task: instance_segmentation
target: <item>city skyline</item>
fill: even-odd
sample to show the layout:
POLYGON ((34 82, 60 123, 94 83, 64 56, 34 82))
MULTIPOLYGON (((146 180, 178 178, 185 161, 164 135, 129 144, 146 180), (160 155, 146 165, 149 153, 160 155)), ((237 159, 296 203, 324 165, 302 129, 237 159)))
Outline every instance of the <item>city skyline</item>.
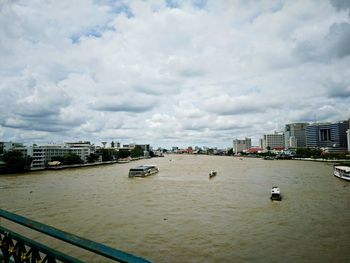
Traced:
POLYGON ((117 141, 124 143, 148 143, 156 147, 188 146, 231 147, 233 139, 249 137, 255 146, 263 134, 283 130, 285 124, 300 122, 333 122, 350 119, 350 3, 346 1, 265 1, 261 3, 241 1, 101 1, 70 1, 48 2, 24 1, 3 1, 0 10, 1 35, 0 50, 0 88, 2 101, 0 108, 0 141, 40 143, 85 140, 95 143, 117 141))

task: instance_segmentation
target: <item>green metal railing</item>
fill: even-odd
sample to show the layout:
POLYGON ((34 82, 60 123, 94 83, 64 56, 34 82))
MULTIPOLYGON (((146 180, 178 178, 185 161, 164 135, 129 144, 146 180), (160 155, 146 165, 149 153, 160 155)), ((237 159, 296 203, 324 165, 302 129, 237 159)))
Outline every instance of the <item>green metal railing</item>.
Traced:
MULTIPOLYGON (((0 262, 14 262, 33 263, 46 262, 50 263, 57 262, 69 262, 76 263, 81 261, 30 239, 19 234, 0 225, 0 262)), ((119 262, 142 263, 150 262, 150 261, 116 249, 112 248, 100 243, 80 237, 75 235, 38 222, 1 209, 0 210, 0 220, 1 217, 26 227, 37 231, 65 242, 102 256, 119 262)))

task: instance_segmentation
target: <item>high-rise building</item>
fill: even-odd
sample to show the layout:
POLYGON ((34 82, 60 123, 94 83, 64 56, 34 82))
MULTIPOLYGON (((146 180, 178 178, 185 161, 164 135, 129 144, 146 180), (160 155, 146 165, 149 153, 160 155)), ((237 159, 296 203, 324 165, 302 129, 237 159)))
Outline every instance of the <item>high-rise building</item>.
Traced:
POLYGON ((350 152, 350 127, 347 131, 347 140, 348 148, 348 152, 350 152))
POLYGON ((248 149, 251 148, 251 138, 244 138, 246 139, 242 140, 237 139, 233 140, 233 150, 235 153, 236 154, 248 149))
POLYGON ((284 147, 285 142, 284 137, 284 133, 280 133, 276 132, 273 134, 267 134, 263 135, 262 145, 264 150, 269 149, 285 148, 284 147))
POLYGON ((347 132, 346 130, 347 136, 347 142, 348 148, 348 152, 350 152, 350 119, 347 121, 349 122, 349 126, 347 132))
POLYGON ((284 133, 285 143, 285 148, 295 148, 299 147, 301 148, 306 147, 306 127, 310 124, 308 123, 289 123, 291 124, 286 124, 284 133))
POLYGON ((346 132, 349 128, 349 120, 333 123, 315 123, 310 125, 306 127, 306 146, 312 148, 321 148, 327 151, 332 152, 346 152, 348 149, 347 135, 346 132))

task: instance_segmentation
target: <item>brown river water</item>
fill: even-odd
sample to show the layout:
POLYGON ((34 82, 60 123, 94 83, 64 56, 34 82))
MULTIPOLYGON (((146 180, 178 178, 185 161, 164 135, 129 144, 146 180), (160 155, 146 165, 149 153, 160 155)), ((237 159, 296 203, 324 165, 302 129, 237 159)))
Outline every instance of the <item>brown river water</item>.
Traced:
MULTIPOLYGON (((130 163, 99 166, 95 167, 36 172, 24 174, 0 176, 0 207, 4 209, 75 234, 145 258, 154 262, 350 262, 350 183, 332 176, 333 169, 331 165, 325 163, 285 160, 267 160, 248 158, 241 159, 230 157, 181 155, 167 155, 163 158, 135 161, 130 163), (128 169, 139 164, 156 164, 160 170, 158 174, 144 178, 128 178, 128 169), (270 200, 270 189, 276 185, 280 187, 283 198, 281 202, 270 200), (209 170, 217 170, 217 176, 209 180, 209 170)), ((86 262, 106 262, 106 259, 94 255, 16 226, 2 218, 1 225, 11 228, 81 259, 86 262)))

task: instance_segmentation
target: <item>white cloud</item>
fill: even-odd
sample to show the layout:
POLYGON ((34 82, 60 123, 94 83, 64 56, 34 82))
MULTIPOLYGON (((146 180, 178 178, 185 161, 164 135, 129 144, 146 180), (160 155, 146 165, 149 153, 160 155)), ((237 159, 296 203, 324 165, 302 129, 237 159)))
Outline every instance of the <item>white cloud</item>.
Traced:
POLYGON ((255 2, 243 1, 175 1, 46 1, 28 1, 4 1, 0 9, 1 36, 0 45, 0 89, 2 101, 0 105, 0 128, 1 140, 16 140, 28 142, 81 139, 95 141, 149 142, 155 146, 189 145, 200 144, 215 146, 230 146, 233 138, 249 136, 257 140, 263 133, 283 128, 284 123, 295 121, 312 121, 316 116, 319 121, 336 121, 349 117, 350 93, 350 52, 348 47, 350 20, 346 2, 333 0, 329 2, 299 1, 278 2, 274 1, 255 2))

